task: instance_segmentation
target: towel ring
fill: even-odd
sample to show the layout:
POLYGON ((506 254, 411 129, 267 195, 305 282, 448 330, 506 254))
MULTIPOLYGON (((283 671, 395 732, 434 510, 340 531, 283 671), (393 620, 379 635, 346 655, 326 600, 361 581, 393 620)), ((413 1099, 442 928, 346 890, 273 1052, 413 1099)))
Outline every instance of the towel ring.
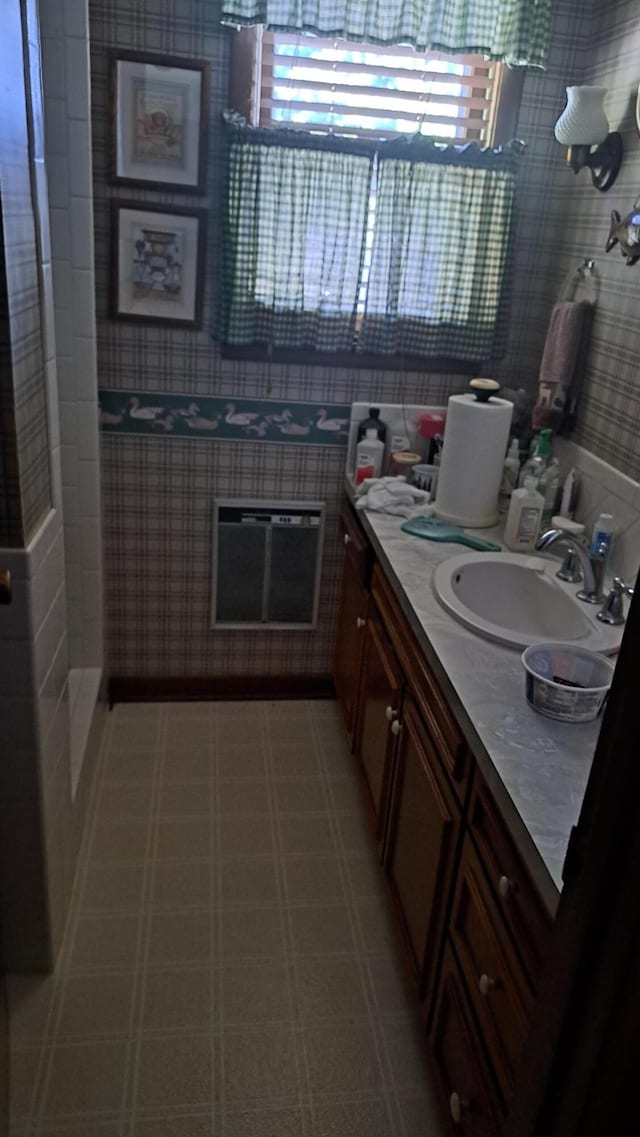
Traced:
POLYGON ((592 258, 586 258, 574 269, 569 271, 563 281, 557 301, 574 300, 579 289, 584 288, 590 295, 584 298, 594 305, 598 299, 598 283, 596 269, 596 261, 592 258))

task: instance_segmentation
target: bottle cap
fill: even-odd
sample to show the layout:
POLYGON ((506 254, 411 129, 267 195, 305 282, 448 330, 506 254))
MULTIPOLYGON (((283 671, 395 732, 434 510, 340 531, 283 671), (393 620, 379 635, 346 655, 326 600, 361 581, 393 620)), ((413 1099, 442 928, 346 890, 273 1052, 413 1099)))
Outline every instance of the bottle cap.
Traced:
POLYGON ((534 477, 525 477, 524 482, 524 488, 531 490, 537 490, 538 480, 534 477))
POLYGON ((371 418, 378 419, 380 415, 380 408, 373 407, 369 409, 369 417, 371 418))

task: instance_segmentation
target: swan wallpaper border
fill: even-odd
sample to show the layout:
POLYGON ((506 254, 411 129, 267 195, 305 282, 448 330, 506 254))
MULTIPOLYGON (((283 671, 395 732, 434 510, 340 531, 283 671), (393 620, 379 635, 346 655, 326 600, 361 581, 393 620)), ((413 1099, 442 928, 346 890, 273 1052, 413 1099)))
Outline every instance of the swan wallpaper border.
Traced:
POLYGON ((166 438, 204 438, 239 441, 306 444, 345 447, 348 442, 351 405, 239 398, 228 396, 175 395, 156 392, 99 388, 99 422, 101 430, 109 433, 143 435, 166 438))

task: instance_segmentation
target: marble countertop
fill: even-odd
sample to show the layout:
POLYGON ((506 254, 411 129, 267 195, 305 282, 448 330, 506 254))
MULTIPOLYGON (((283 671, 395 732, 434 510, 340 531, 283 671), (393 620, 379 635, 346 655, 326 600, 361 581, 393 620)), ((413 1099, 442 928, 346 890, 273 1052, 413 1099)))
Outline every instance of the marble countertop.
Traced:
MULTIPOLYGON (((521 652, 481 638, 456 621, 440 604, 431 586, 435 566, 447 558, 468 551, 459 545, 434 543, 401 532, 402 518, 364 511, 358 514, 403 610, 458 719, 459 724, 549 910, 554 914, 562 885, 561 873, 571 829, 578 817, 602 720, 586 724, 565 724, 546 718, 531 709, 526 702, 521 652)), ((501 528, 478 531, 478 535, 500 544, 501 528)))

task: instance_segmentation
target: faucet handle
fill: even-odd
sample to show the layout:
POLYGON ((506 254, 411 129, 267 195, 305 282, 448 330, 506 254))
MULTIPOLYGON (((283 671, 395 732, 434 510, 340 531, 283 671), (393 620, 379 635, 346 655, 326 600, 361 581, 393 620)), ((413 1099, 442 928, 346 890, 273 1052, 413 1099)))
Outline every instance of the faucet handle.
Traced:
POLYGON ((569 547, 565 554, 561 568, 557 571, 556 575, 559 579, 569 583, 579 583, 582 579, 582 573, 578 556, 574 548, 569 547))
POLYGON ((601 609, 597 614, 597 618, 601 621, 613 626, 622 625, 625 621, 623 602, 623 596, 626 595, 632 598, 634 594, 634 589, 630 587, 619 577, 615 577, 608 595, 601 609))

